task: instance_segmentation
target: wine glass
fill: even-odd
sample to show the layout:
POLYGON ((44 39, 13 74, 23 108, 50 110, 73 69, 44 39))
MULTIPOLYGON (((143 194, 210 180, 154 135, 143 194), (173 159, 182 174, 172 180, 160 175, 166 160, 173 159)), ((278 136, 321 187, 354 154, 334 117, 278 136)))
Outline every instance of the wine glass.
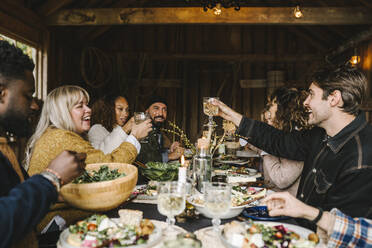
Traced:
POLYGON ((214 121, 213 120, 213 116, 217 115, 218 113, 218 106, 214 105, 211 103, 213 99, 215 99, 219 100, 219 97, 203 97, 203 112, 209 117, 207 125, 210 126, 214 126, 216 125, 214 121))
POLYGON ((159 182, 158 189, 158 194, 157 203, 158 211, 163 215, 167 216, 167 227, 168 231, 172 231, 174 228, 175 220, 175 216, 180 214, 184 211, 186 203, 186 198, 185 200, 186 192, 186 185, 177 181, 169 181, 165 182, 159 182))
MULTIPOLYGON (((137 125, 151 118, 149 114, 150 113, 144 112, 134 112, 134 120, 136 125, 137 125)), ((141 138, 140 143, 148 143, 148 137, 146 137, 142 139, 141 138)))
POLYGON ((213 217, 212 219, 213 229, 217 234, 219 231, 219 227, 221 222, 219 217, 228 212, 231 205, 231 187, 229 184, 220 182, 206 182, 204 185, 204 205, 205 207, 213 217))

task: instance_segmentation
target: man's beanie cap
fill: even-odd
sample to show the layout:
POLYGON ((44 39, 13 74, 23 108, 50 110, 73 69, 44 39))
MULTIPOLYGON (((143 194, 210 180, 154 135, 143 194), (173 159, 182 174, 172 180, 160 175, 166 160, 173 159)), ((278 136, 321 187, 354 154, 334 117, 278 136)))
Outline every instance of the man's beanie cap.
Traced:
POLYGON ((146 108, 149 108, 152 104, 156 103, 160 103, 158 102, 165 104, 167 106, 168 106, 167 101, 166 102, 165 98, 158 96, 152 96, 147 103, 146 108))

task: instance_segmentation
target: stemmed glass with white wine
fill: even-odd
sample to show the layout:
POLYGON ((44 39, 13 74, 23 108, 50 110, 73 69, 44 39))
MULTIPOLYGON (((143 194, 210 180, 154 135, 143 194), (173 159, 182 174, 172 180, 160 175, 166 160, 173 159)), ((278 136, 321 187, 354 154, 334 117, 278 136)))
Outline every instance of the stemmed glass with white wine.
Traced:
POLYGON ((176 181, 169 181, 165 182, 159 182, 158 188, 158 192, 157 203, 158 211, 163 215, 167 216, 168 231, 172 231, 174 228, 175 220, 175 216, 180 214, 184 211, 186 203, 186 188, 187 190, 186 184, 176 181))
POLYGON ((205 182, 204 185, 204 206, 209 212, 213 216, 212 221, 213 226, 213 230, 217 233, 219 232, 219 227, 221 222, 220 217, 228 212, 230 208, 231 204, 231 187, 229 184, 220 182, 205 182))
MULTIPOLYGON (((138 125, 147 120, 151 118, 149 114, 150 113, 144 112, 134 112, 134 121, 136 125, 138 125)), ((140 143, 148 143, 148 137, 146 137, 142 139, 141 138, 140 143)))
POLYGON ((218 106, 212 104, 212 100, 214 99, 219 100, 219 97, 203 97, 203 112, 209 117, 207 125, 210 126, 214 126, 216 125, 214 121, 213 120, 213 116, 215 116, 217 115, 219 110, 218 111, 218 106))

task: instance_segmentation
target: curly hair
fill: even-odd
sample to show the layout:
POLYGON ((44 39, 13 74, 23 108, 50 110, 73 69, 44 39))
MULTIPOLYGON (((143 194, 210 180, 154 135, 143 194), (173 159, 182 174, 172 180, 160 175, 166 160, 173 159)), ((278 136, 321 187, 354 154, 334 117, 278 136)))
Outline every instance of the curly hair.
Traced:
POLYGON ((326 100, 329 95, 336 90, 340 90, 343 102, 342 111, 356 116, 359 112, 363 100, 364 100, 367 89, 367 79, 365 75, 357 68, 349 65, 343 65, 338 67, 330 66, 324 67, 315 72, 309 79, 309 83, 313 83, 319 87, 323 90, 323 94, 322 99, 326 100))
POLYGON ((33 71, 35 66, 33 60, 23 53, 23 51, 15 46, 4 40, 0 40, 0 84, 6 85, 13 79, 25 79, 25 70, 33 71))
POLYGON ((270 104, 277 103, 277 109, 273 123, 275 127, 284 131, 287 131, 307 129, 311 128, 311 126, 307 124, 308 118, 308 114, 305 107, 304 107, 303 103, 306 98, 308 93, 304 90, 300 90, 293 88, 280 87, 275 90, 270 97, 270 104))
POLYGON ((96 124, 100 124, 104 127, 110 132, 112 131, 116 123, 115 102, 119 97, 123 97, 126 98, 123 96, 114 94, 110 94, 102 97, 98 99, 93 103, 92 108, 92 112, 91 119, 92 125, 96 124))

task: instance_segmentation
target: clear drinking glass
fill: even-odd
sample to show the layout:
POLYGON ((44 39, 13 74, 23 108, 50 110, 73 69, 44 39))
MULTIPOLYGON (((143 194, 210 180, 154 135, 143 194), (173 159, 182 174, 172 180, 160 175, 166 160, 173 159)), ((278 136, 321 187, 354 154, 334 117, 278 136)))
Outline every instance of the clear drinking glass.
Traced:
MULTIPOLYGON (((144 112, 134 112, 134 120, 136 125, 137 125, 151 118, 149 114, 150 113, 144 112)), ((141 138, 140 143, 148 143, 148 137, 146 137, 142 139, 141 138)))
POLYGON ((231 187, 229 184, 220 182, 206 182, 204 185, 204 201, 205 207, 213 217, 212 219, 213 229, 217 234, 219 231, 219 227, 221 222, 220 217, 228 212, 230 208, 231 204, 231 187))
POLYGON ((175 222, 175 216, 180 214, 184 211, 186 203, 186 185, 177 181, 168 181, 166 182, 159 182, 158 189, 157 207, 160 214, 167 216, 167 222, 168 226, 167 229, 172 232, 175 222))
POLYGON ((208 125, 214 126, 215 124, 215 122, 213 120, 213 116, 216 116, 218 113, 218 106, 212 104, 211 102, 214 98, 215 99, 219 100, 219 97, 203 97, 203 112, 209 117, 207 126, 208 125))

